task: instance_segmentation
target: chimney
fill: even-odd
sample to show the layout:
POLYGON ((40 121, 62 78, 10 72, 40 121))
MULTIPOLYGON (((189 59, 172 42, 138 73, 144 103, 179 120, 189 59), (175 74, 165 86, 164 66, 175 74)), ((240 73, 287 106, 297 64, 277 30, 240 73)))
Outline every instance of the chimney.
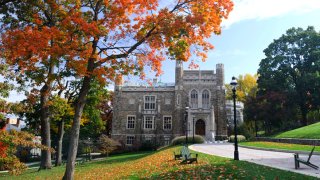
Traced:
POLYGON ((153 85, 157 84, 157 78, 153 78, 153 85))

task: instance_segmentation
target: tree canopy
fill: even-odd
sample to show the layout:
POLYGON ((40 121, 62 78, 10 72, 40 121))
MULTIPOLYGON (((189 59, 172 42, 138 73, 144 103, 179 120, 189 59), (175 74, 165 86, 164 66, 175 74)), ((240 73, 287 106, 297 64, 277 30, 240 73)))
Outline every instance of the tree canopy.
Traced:
POLYGON ((312 109, 319 107, 320 70, 320 34, 313 27, 309 27, 305 30, 301 28, 291 28, 283 35, 278 39, 274 40, 264 51, 266 57, 261 62, 258 71, 259 77, 258 82, 259 94, 263 95, 271 92, 275 92, 283 94, 290 98, 291 102, 298 106, 302 115, 301 123, 306 126, 307 122, 306 115, 312 109))

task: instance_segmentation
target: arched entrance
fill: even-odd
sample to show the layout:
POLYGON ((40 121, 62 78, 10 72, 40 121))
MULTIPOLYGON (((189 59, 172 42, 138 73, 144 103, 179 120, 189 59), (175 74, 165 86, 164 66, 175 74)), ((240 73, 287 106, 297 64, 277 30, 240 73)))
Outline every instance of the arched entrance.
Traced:
POLYGON ((196 128, 195 133, 197 135, 205 136, 205 122, 201 119, 197 120, 197 121, 195 125, 195 130, 196 128))

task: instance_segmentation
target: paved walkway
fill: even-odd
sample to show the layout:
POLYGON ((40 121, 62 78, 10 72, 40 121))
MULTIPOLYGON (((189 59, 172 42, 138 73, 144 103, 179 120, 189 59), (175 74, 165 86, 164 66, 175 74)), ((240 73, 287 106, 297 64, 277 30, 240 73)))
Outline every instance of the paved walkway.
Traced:
MULTIPOLYGON (((242 160, 251 162, 280 169, 308 175, 313 176, 320 178, 320 170, 315 170, 305 165, 300 163, 300 168, 296 170, 294 166, 294 162, 293 153, 277 152, 251 149, 247 148, 239 147, 239 159, 242 160)), ((198 144, 189 146, 190 149, 200 152, 229 158, 234 158, 234 145, 229 143, 223 143, 221 144, 198 144)), ((310 161, 320 167, 320 155, 313 155, 310 161)), ((299 154, 300 158, 308 159, 307 158, 308 155, 303 155, 299 154)))

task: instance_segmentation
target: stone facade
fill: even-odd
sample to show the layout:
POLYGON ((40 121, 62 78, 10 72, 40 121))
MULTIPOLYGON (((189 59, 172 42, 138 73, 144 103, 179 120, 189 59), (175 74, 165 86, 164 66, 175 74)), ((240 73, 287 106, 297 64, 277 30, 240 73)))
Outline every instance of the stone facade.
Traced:
MULTIPOLYGON (((228 123, 228 124, 230 127, 234 127, 234 107, 233 100, 226 100, 226 115, 228 123)), ((236 115, 237 125, 241 125, 244 122, 243 115, 244 104, 242 102, 238 101, 236 101, 236 115)))
POLYGON ((115 89, 113 122, 112 125, 112 138, 120 141, 128 146, 137 146, 146 141, 150 141, 162 145, 169 144, 174 137, 185 135, 187 131, 191 137, 193 133, 204 136, 206 140, 210 141, 227 139, 227 124, 225 108, 224 68, 223 64, 216 64, 216 72, 213 70, 184 70, 181 62, 177 61, 175 73, 175 83, 161 83, 154 81, 152 86, 145 86, 116 84, 115 89))

